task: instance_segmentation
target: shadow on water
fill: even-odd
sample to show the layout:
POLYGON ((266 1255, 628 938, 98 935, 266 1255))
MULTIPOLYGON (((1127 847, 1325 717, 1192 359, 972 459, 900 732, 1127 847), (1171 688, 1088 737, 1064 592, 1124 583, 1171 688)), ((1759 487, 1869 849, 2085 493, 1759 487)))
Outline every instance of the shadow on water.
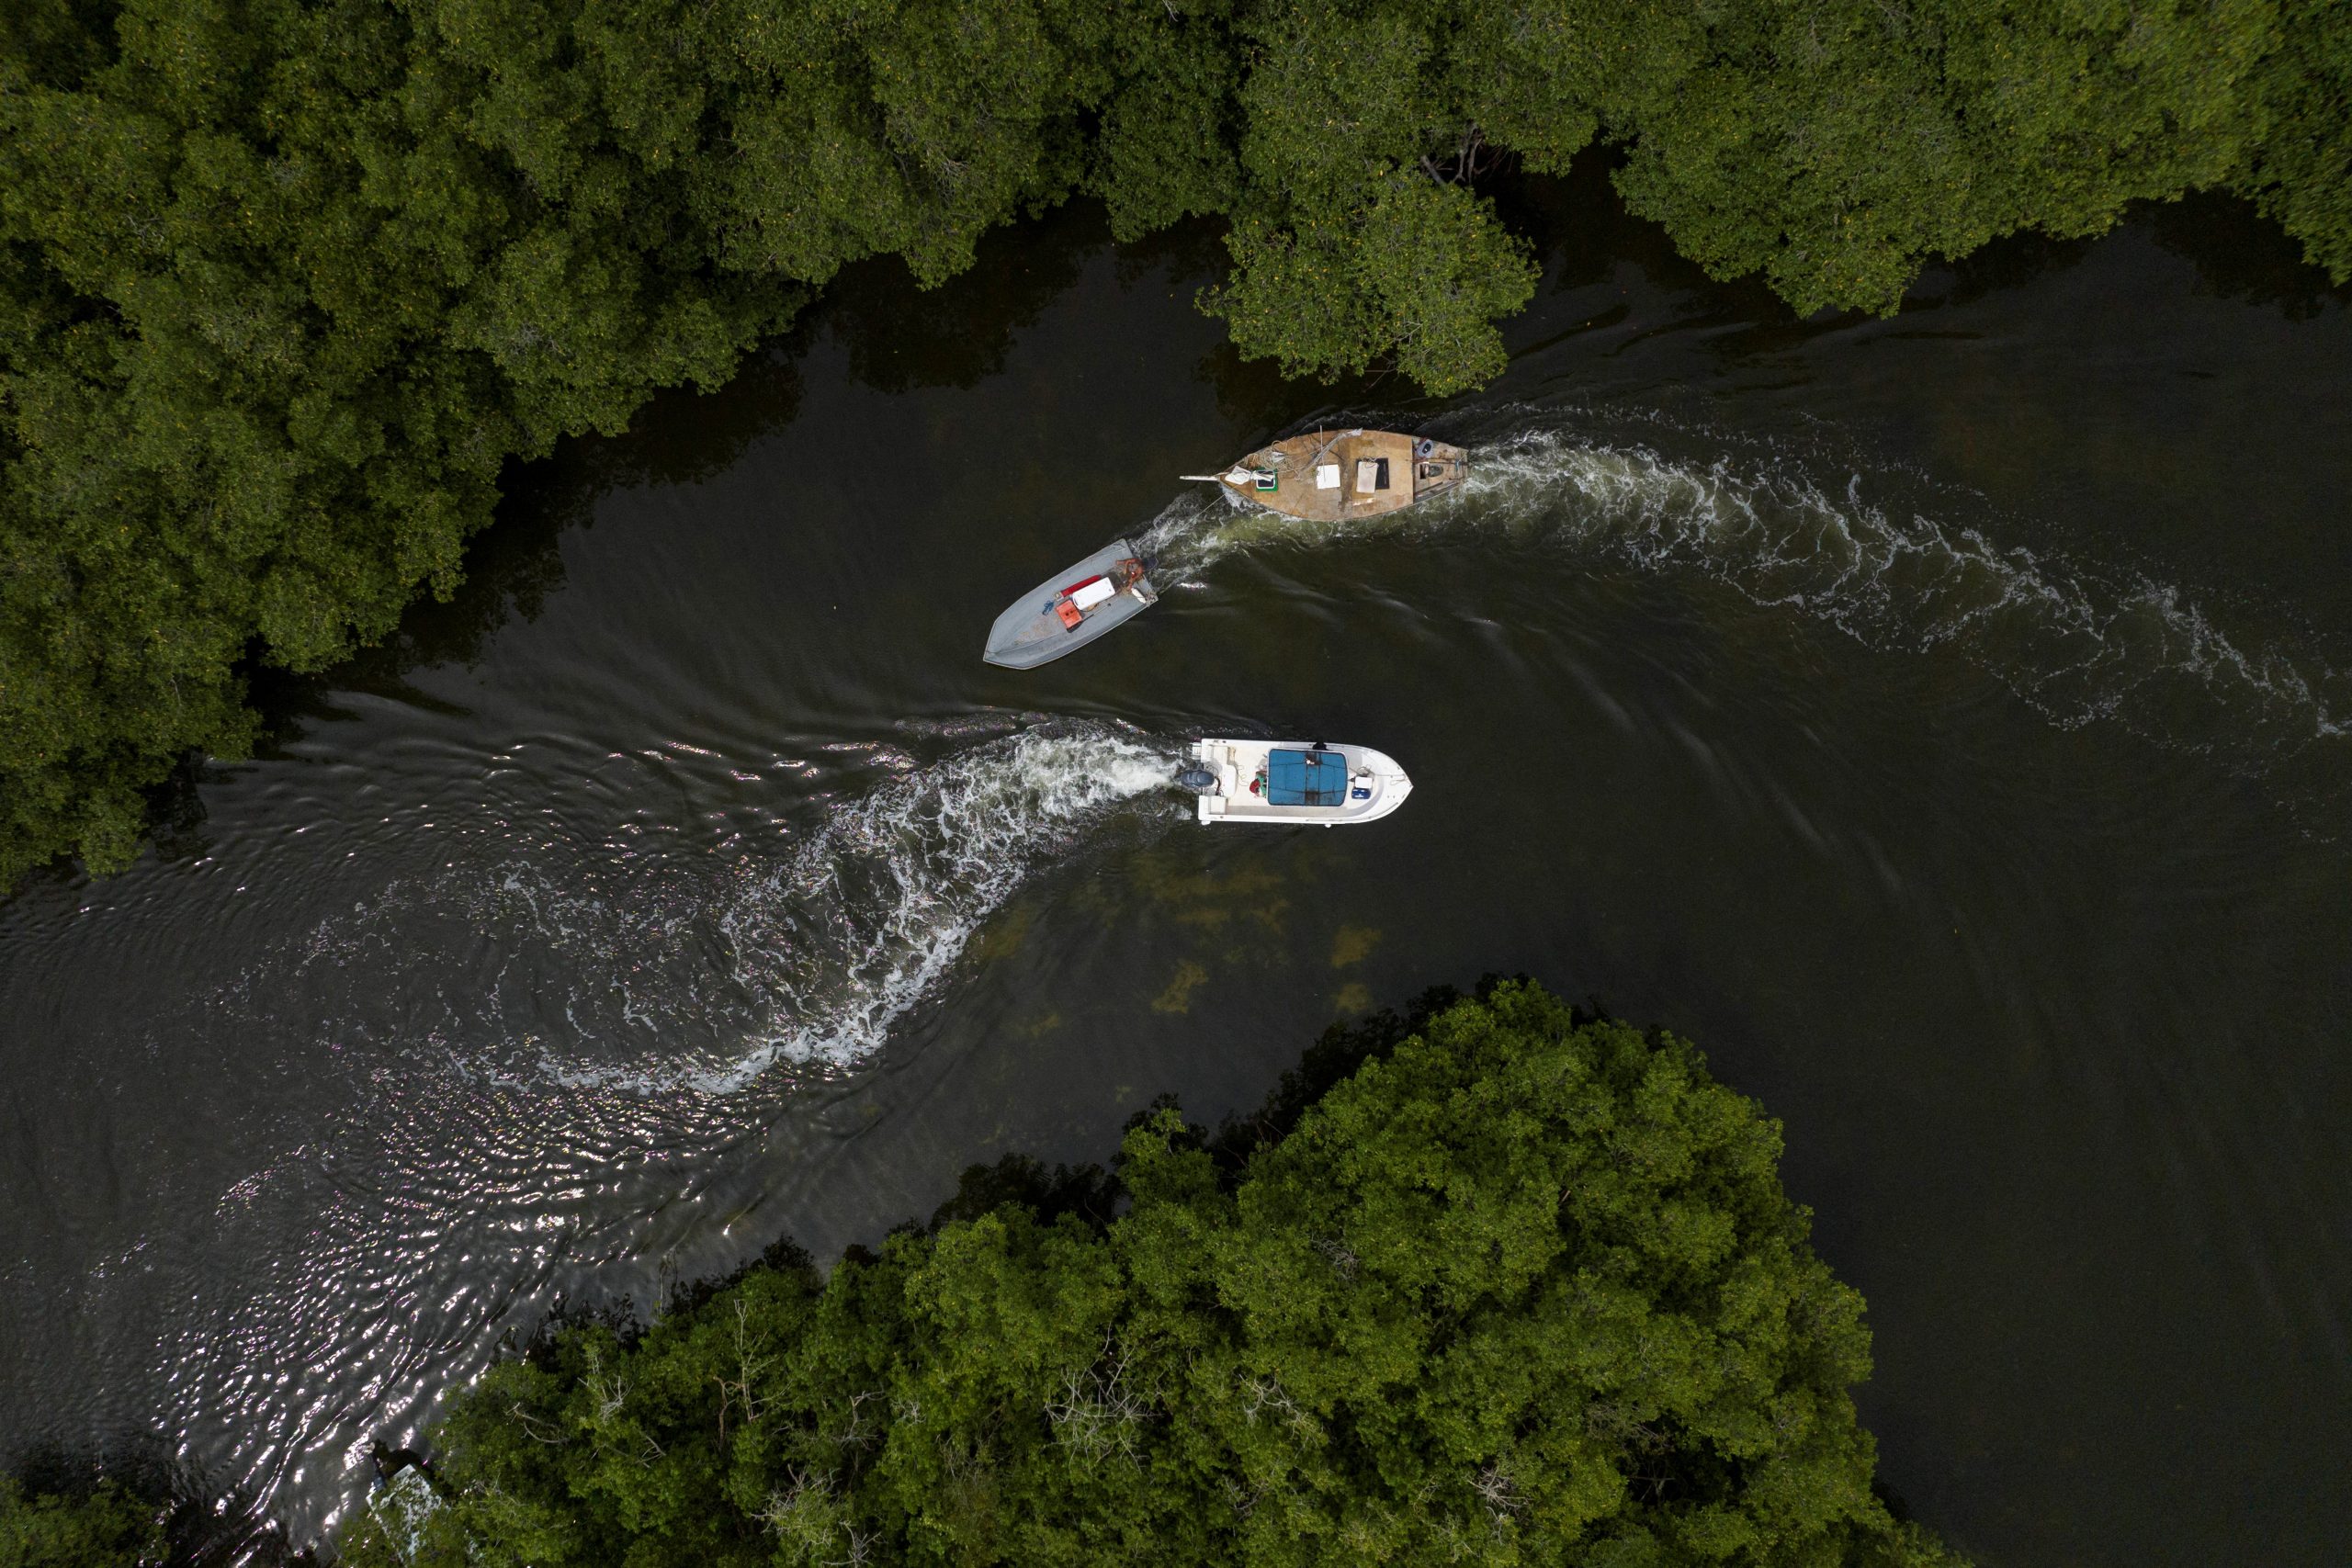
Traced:
MULTIPOLYGON (((1630 268, 1648 288, 1682 300, 1673 329, 1736 328, 1709 338, 1718 355, 1728 359, 1792 346, 1860 320, 1854 312, 1823 312, 1800 319, 1758 274, 1719 281, 1679 253, 1663 225, 1631 213, 1613 181, 1623 156, 1613 149, 1593 148, 1577 156, 1566 176, 1531 175, 1508 168, 1482 185, 1509 227, 1529 236, 1544 274, 1531 316, 1542 314, 1541 299, 1602 288, 1630 268)), ((1550 336, 1525 347, 1541 347, 1587 331, 1615 326, 1624 320, 1628 306, 1610 305, 1579 321, 1554 327, 1550 336)))
POLYGON ((305 676, 261 666, 251 673, 252 699, 267 727, 262 755, 274 755, 304 733, 308 721, 344 716, 337 694, 364 692, 428 707, 441 705, 408 682, 408 672, 426 666, 479 663, 492 637, 512 621, 533 622, 565 581, 560 541, 569 530, 592 526, 599 502, 616 491, 641 487, 694 483, 725 472, 755 440, 790 424, 797 411, 801 389, 794 354, 781 344, 750 355, 723 393, 706 395, 684 389, 660 392, 639 412, 627 434, 567 440, 548 459, 510 465, 494 521, 467 547, 464 581, 447 601, 421 600, 409 608, 391 635, 324 674, 305 676))
MULTIPOLYGON (((1635 266, 1652 287, 1689 297, 1708 322, 1749 325, 1713 340, 1728 358, 1779 350, 1867 319, 1860 313, 1826 311, 1801 318, 1756 274, 1718 281, 1679 253, 1663 225, 1632 214, 1612 182, 1623 158, 1611 149, 1593 149, 1579 156, 1566 177, 1528 176, 1507 169, 1481 185, 1512 229, 1529 236, 1547 272, 1543 289, 1559 295, 1605 283, 1621 266, 1635 266)), ((2352 305, 2352 283, 2338 285, 2305 258, 2301 245, 2245 198, 2203 191, 2172 202, 2134 204, 2115 224, 2117 230, 2144 223, 2159 246, 2194 264, 2207 289, 2218 297, 2277 306, 2288 320, 2305 320, 2352 305)), ((1963 304, 2028 285, 2081 264, 2104 237, 2058 239, 2032 230, 2003 235, 1961 259, 1935 259, 1905 295, 1901 313, 1963 304)))
POLYGON ((1662 225, 1631 213, 1613 181, 1624 157, 1612 149, 1592 148, 1577 156, 1566 176, 1530 175, 1510 165, 1480 184, 1509 226, 1528 237, 1547 272, 1541 289, 1557 295, 1606 282, 1622 267, 1632 266, 1658 289, 1710 297, 1711 305, 1727 320, 1776 319, 1785 325, 1797 319, 1758 276, 1719 283, 1678 251, 1662 225))
MULTIPOLYGON (((1715 328, 1706 339, 1719 358, 1729 361, 1785 351, 1871 320, 1866 312, 1825 310, 1800 317, 1758 273, 1718 280, 1680 253, 1663 224, 1631 213, 1613 182, 1624 158, 1613 149, 1594 148, 1578 156, 1566 176, 1528 175, 1507 170, 1482 185, 1510 228, 1530 237, 1546 273, 1540 291, 1555 297, 1604 286, 1630 266, 1649 288, 1679 298, 1686 307, 1672 325, 1676 331, 1715 328)), ((1905 296, 1901 313, 1967 303, 1993 293, 2018 288, 2083 261, 2096 243, 2024 232, 2000 238, 1965 257, 1931 265, 1905 296)), ((1555 333, 1544 343, 1622 322, 1628 307, 1615 306, 1555 333)))
MULTIPOLYGON (((650 400, 623 435, 567 440, 547 459, 509 464, 494 520, 466 547, 463 581, 447 600, 421 599, 406 609, 391 634, 323 673, 300 674, 253 660, 244 671, 249 704, 263 720, 256 757, 283 761, 315 724, 351 716, 346 696, 364 694, 430 711, 450 706, 413 683, 411 672, 437 665, 477 665, 495 634, 512 622, 534 622, 566 579, 560 541, 569 530, 592 526, 599 501, 618 490, 699 481, 727 470, 753 441, 790 423, 799 406, 799 378, 789 339, 749 356, 722 393, 705 395, 687 389, 667 389, 650 400)), ((216 764, 191 755, 149 794, 153 852, 165 863, 185 863, 211 852, 202 791, 216 764)))
POLYGON ((2022 288, 2054 274, 2076 267, 2089 255, 2097 241, 2086 239, 2058 239, 2029 230, 2003 236, 1957 261, 1944 261, 1928 267, 1906 293, 1899 314, 1904 315, 1973 303, 1996 294, 2022 288))
MULTIPOLYGON (((972 268, 933 289, 919 289, 897 257, 877 257, 848 268, 788 333, 748 356, 721 393, 669 389, 650 399, 623 434, 567 439, 548 458, 509 465, 494 521, 467 547, 464 581, 447 601, 413 604, 390 636, 322 675, 300 675, 257 663, 249 671, 250 701, 265 719, 260 756, 279 757, 316 722, 347 716, 343 694, 367 694, 431 709, 447 705, 409 680, 421 668, 479 663, 492 637, 512 621, 532 622, 565 581, 561 540, 571 530, 592 526, 600 502, 619 491, 703 482, 732 468, 753 444, 787 429, 800 412, 800 364, 821 346, 839 346, 852 382, 889 396, 926 388, 968 389, 1001 372, 1019 333, 1078 281, 1087 259, 1113 243, 1100 206, 1081 202, 984 238, 972 268)), ((169 860, 204 853, 201 762, 190 761, 156 791, 157 850, 169 860)), ((1208 225, 1194 226, 1121 252, 1123 265, 1190 265, 1215 238, 1208 225)))
POLYGON ((845 270, 787 341, 795 357, 827 338, 845 351, 850 379, 875 391, 894 395, 931 388, 969 389, 1002 370, 1020 331, 1035 323, 1048 304, 1076 283, 1088 258, 1112 242, 1102 209, 1089 202, 1058 209, 1027 227, 996 231, 981 241, 972 268, 934 288, 923 290, 897 257, 876 257, 845 270))
POLYGON ((2324 270, 2305 260, 2301 245, 2245 199, 2201 192, 2173 203, 2150 206, 2132 214, 2145 220, 2158 244, 2193 264, 2205 288, 2218 297, 2277 307, 2288 321, 2303 321, 2352 306, 2352 283, 2333 284, 2324 270))

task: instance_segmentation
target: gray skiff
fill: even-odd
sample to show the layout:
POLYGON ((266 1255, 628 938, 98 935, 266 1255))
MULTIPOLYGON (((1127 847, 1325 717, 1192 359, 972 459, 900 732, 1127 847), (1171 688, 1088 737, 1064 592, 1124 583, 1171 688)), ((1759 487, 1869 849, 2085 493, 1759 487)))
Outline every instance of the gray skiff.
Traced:
POLYGON ((991 627, 983 654, 989 663, 1017 669, 1033 668, 1066 655, 1126 621, 1157 601, 1145 561, 1132 541, 1122 537, 1045 581, 1005 610, 991 627))

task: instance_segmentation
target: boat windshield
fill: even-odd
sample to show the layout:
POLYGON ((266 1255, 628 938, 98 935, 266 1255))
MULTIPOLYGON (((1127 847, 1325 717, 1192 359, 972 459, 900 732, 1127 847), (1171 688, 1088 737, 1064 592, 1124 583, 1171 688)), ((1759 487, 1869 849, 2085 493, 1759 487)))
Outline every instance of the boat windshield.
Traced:
POLYGON ((1347 770, 1343 757, 1337 751, 1308 751, 1274 750, 1269 754, 1268 803, 1278 806, 1336 807, 1345 804, 1347 794, 1347 770))

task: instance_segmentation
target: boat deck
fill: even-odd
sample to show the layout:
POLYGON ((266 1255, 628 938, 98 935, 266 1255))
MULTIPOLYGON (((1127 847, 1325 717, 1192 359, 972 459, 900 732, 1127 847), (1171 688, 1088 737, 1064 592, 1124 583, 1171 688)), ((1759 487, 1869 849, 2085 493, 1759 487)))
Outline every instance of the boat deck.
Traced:
POLYGON ((1158 601, 1148 572, 1138 571, 1126 586, 1081 606, 1073 603, 1076 625, 1063 618, 1057 607, 1068 598, 1063 589, 1091 579, 1116 574, 1123 564, 1139 561, 1139 553, 1131 540, 1121 537, 1042 582, 1005 610, 990 628, 983 653, 985 662, 1012 668, 1032 668, 1061 657, 1095 639, 1158 601))
POLYGON ((1461 448, 1394 432, 1349 429, 1319 431, 1289 438, 1250 454, 1218 480, 1233 494, 1258 506, 1306 521, 1336 522, 1377 516, 1396 511, 1460 482, 1466 475, 1466 457, 1461 448))

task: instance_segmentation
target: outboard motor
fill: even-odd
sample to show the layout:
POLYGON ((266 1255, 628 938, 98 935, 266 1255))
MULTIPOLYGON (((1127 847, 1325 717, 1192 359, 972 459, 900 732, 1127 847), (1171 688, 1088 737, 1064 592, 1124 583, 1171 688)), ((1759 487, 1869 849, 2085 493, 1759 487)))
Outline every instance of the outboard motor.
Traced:
POLYGON ((1198 763, 1183 768, 1176 776, 1175 784, 1198 795, 1214 794, 1218 788, 1217 774, 1198 763))

